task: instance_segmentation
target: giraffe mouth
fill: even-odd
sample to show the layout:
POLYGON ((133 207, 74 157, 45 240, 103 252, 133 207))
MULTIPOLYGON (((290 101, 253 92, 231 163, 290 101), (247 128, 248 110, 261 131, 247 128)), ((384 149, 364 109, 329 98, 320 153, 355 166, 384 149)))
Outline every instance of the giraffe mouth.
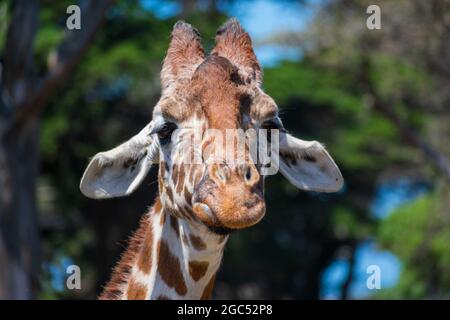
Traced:
POLYGON ((257 185, 251 188, 239 179, 230 178, 230 182, 223 185, 216 183, 212 179, 205 176, 195 189, 192 199, 192 209, 197 218, 204 224, 211 229, 229 233, 233 230, 249 227, 259 222, 265 216, 265 206, 264 195, 261 189, 257 185))
POLYGON ((207 204, 206 202, 197 202, 193 204, 193 210, 196 214, 198 218, 214 232, 219 233, 229 233, 234 230, 252 226, 258 223, 265 216, 265 203, 256 197, 242 202, 235 203, 231 206, 222 206, 216 203, 207 204))
POLYGON ((193 204, 193 209, 197 216, 201 219, 211 232, 222 235, 227 235, 234 231, 235 229, 223 226, 218 220, 217 216, 216 216, 208 205, 204 203, 197 202, 193 204))
POLYGON ((194 211, 199 217, 202 221, 213 220, 217 220, 217 218, 213 213, 211 209, 207 204, 199 202, 197 202, 193 204, 193 209, 194 211))

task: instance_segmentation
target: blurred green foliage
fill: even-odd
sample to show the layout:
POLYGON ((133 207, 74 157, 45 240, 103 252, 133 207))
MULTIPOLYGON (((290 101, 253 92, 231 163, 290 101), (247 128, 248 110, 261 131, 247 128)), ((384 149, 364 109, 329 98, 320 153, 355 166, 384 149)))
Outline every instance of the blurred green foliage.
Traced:
POLYGON ((450 240, 450 219, 441 200, 448 195, 448 187, 444 187, 433 193, 422 197, 412 203, 408 203, 397 210, 381 224, 378 233, 378 238, 381 245, 396 254, 404 264, 398 287, 379 295, 384 298, 401 298, 419 299, 424 297, 435 298, 446 298, 450 289, 450 252, 449 248, 450 240))

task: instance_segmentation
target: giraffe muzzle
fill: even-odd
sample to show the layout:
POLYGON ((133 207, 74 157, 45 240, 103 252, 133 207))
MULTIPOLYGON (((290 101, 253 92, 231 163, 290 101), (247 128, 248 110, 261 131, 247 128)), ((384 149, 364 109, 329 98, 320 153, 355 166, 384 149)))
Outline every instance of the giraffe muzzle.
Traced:
POLYGON ((199 185, 195 192, 193 199, 193 210, 197 217, 204 223, 209 226, 216 227, 223 227, 231 229, 238 229, 248 227, 254 225, 262 219, 265 213, 265 202, 263 197, 262 184, 260 183, 262 179, 255 168, 245 165, 238 168, 234 168, 224 165, 218 166, 211 166, 209 170, 209 174, 199 185))

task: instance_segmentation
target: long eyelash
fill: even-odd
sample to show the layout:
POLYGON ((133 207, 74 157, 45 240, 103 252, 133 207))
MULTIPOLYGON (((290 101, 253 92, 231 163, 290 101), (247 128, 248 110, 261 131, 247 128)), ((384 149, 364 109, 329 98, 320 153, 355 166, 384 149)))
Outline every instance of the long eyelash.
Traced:
POLYGON ((157 127, 154 131, 156 133, 161 144, 166 144, 167 141, 168 143, 168 139, 170 139, 173 132, 177 127, 176 123, 166 122, 161 125, 157 127), (163 136, 160 135, 163 134, 163 136), (166 131, 168 132, 163 132, 166 131))

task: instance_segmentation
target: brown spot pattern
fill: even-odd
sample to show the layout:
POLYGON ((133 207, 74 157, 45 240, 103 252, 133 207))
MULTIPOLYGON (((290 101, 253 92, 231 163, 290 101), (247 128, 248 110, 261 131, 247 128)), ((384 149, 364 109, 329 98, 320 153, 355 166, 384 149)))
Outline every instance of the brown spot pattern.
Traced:
POLYGON ((164 186, 164 181, 163 181, 165 174, 165 163, 163 162, 161 162, 159 168, 159 172, 158 181, 159 191, 160 193, 164 192, 165 187, 164 186))
POLYGON ((186 203, 190 205, 192 200, 192 193, 186 188, 185 187, 183 194, 184 194, 184 198, 186 201, 186 203))
POLYGON ((292 165, 293 166, 297 165, 297 160, 296 155, 289 152, 285 152, 281 153, 280 151, 280 156, 286 161, 288 165, 292 165))
POLYGON ((145 299, 147 294, 147 290, 145 286, 134 279, 130 280, 127 292, 127 299, 132 300, 143 300, 145 299))
POLYGON ((162 183, 162 178, 160 177, 158 177, 158 185, 159 191, 161 194, 164 190, 163 181, 162 183))
POLYGON ((175 187, 177 185, 178 177, 178 170, 180 166, 178 165, 173 165, 172 172, 172 182, 175 187))
POLYGON ((314 156, 304 153, 306 154, 302 155, 302 159, 306 160, 305 161, 314 163, 316 162, 316 158, 314 156))
POLYGON ((158 197, 155 202, 154 209, 154 213, 160 213, 162 209, 162 206, 160 198, 158 197))
POLYGON ((185 167, 184 165, 180 165, 179 168, 178 179, 177 188, 176 186, 176 191, 178 194, 181 193, 183 187, 185 182, 184 180, 185 176, 185 167))
POLYGON ((205 275, 209 265, 209 263, 205 261, 189 261, 189 272, 193 280, 197 282, 199 280, 205 275))
POLYGON ((148 274, 150 271, 152 264, 152 252, 153 236, 153 232, 152 227, 150 224, 146 232, 145 238, 140 251, 140 254, 138 258, 138 266, 140 270, 146 274, 148 274))
POLYGON ((170 202, 174 201, 173 200, 173 195, 172 191, 170 187, 166 188, 165 191, 166 195, 170 202))
POLYGON ((182 296, 186 295, 187 289, 185 281, 181 270, 180 263, 177 257, 172 254, 168 245, 165 240, 160 240, 160 251, 158 265, 158 270, 160 275, 162 279, 169 287, 174 288, 177 293, 182 296))
POLYGON ((204 250, 206 249, 206 245, 203 240, 199 237, 195 235, 192 234, 188 237, 190 237, 190 241, 192 245, 195 249, 200 250, 198 251, 204 250))

